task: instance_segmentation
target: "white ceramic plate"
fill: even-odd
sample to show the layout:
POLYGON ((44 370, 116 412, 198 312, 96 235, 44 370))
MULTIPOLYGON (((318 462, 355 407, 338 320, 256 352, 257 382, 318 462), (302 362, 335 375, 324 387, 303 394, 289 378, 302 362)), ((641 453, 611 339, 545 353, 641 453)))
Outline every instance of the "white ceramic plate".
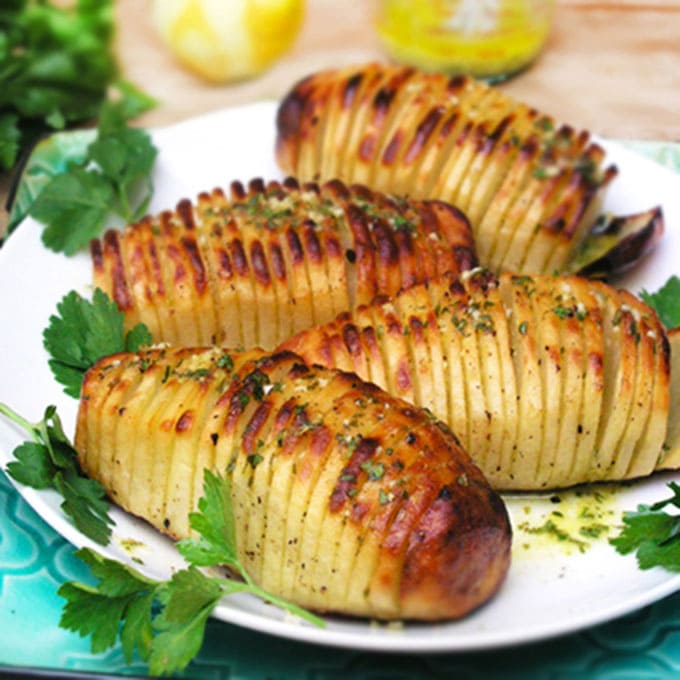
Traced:
MULTIPOLYGON (((278 610, 246 595, 227 599, 214 613, 220 619, 265 632, 316 643, 386 651, 467 651, 533 641, 587 627, 630 612, 680 589, 680 577, 659 569, 639 571, 633 557, 620 557, 603 537, 587 542, 583 553, 575 545, 525 531, 521 526, 540 527, 555 509, 571 517, 567 525, 570 535, 580 538, 578 531, 590 521, 579 517, 586 506, 606 523, 615 526, 623 509, 634 509, 639 502, 652 502, 668 495, 665 484, 679 475, 665 475, 600 494, 562 494, 559 506, 547 497, 508 497, 515 530, 513 562, 508 579, 492 602, 462 621, 432 625, 378 626, 368 622, 329 618, 326 629, 318 629, 288 618, 278 610)), ((57 404, 68 434, 74 431, 77 401, 65 396, 50 374, 41 334, 58 302, 72 288, 90 297, 90 261, 86 253, 70 259, 46 250, 40 243, 40 227, 28 218, 0 251, 0 399, 31 420, 39 420, 47 404, 57 404)), ((155 212, 175 204, 177 200, 237 179, 281 177, 273 156, 275 103, 263 103, 241 108, 222 111, 157 131, 153 138, 160 150, 155 173, 155 195, 149 210, 155 212)), ((610 159, 620 167, 620 174, 609 192, 605 209, 622 214, 662 204, 668 230, 660 247, 624 283, 634 292, 644 286, 655 291, 673 272, 680 272, 680 177, 613 144, 605 143, 610 159)), ((143 544, 133 555, 143 561, 145 572, 162 578, 181 561, 170 542, 125 513, 114 508, 115 538, 105 553, 128 562, 132 556, 123 546, 124 539, 135 538, 143 544)), ((50 525, 77 546, 90 545, 61 515, 57 494, 20 488, 25 498, 50 525)), ((18 429, 4 421, 0 422, 0 461, 5 467, 15 446, 25 439, 18 429)))

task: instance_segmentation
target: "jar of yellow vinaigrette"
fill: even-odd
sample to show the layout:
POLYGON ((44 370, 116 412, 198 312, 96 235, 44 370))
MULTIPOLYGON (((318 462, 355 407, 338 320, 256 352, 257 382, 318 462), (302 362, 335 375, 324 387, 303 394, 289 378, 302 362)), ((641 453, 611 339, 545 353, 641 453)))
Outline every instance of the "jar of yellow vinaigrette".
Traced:
POLYGON ((185 67, 208 81, 223 82, 255 76, 270 66, 291 47, 302 25, 304 13, 304 0, 154 0, 153 17, 156 28, 167 47, 185 67))
POLYGON ((455 74, 463 73, 491 81, 500 81, 522 70, 535 59, 546 42, 550 29, 554 5, 553 0, 380 0, 376 26, 381 40, 390 56, 397 61, 426 69, 455 74))

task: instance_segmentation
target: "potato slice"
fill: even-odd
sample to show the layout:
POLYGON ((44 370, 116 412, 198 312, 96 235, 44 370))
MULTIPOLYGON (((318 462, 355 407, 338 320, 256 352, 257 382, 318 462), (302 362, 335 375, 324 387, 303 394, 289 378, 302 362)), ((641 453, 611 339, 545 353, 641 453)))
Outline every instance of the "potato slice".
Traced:
MULTIPOLYGON (((605 389, 604 376, 604 353, 605 349, 603 327, 604 320, 599 300, 588 281, 575 277, 570 277, 567 282, 573 291, 573 305, 571 309, 580 326, 582 334, 581 346, 583 371, 581 384, 582 394, 576 428, 576 447, 571 466, 559 465, 555 470, 554 484, 562 484, 561 480, 576 479, 588 479, 588 473, 595 448, 599 422, 602 417, 603 394, 605 389)), ((568 462, 560 458, 561 463, 568 462)))
POLYGON ((501 184, 490 202, 486 211, 476 227, 481 236, 478 240, 485 244, 479 248, 484 250, 484 259, 480 262, 493 261, 501 262, 509 246, 516 226, 509 217, 508 212, 515 203, 518 196, 524 192, 531 180, 535 161, 539 153, 536 143, 530 139, 520 150, 501 184))
POLYGON ((333 178, 338 174, 335 169, 336 158, 341 157, 340 151, 348 136, 348 127, 354 111, 352 104, 362 83, 363 77, 362 73, 352 66, 344 72, 342 77, 335 82, 335 87, 330 93, 327 105, 327 111, 322 138, 324 143, 317 145, 320 155, 318 159, 321 175, 333 178))
MULTIPOLYGON (((668 332, 670 363, 670 383, 669 410, 671 414, 680 414, 680 328, 675 328, 668 332)), ((674 469, 680 466, 680 417, 669 417, 667 434, 657 466, 658 469, 674 469)))
POLYGON ((655 469, 667 435, 667 427, 673 419, 670 409, 670 366, 667 339, 660 330, 660 324, 656 315, 652 314, 645 308, 641 308, 639 326, 640 342, 648 346, 651 352, 650 363, 644 369, 651 374, 653 387, 648 398, 649 412, 626 473, 626 477, 633 478, 650 474, 655 469))
MULTIPOLYGON (((588 313, 585 303, 576 296, 576 282, 572 282, 570 278, 565 278, 556 286, 555 305, 552 311, 560 319, 560 349, 562 364, 560 409, 561 417, 558 439, 547 476, 546 487, 553 488, 569 477, 569 473, 575 467, 579 436, 583 429, 582 421, 584 396, 583 387, 588 368, 586 343, 584 333, 584 324, 588 313)), ((588 408, 596 406, 589 403, 588 408)))
POLYGON ((629 324, 620 331, 626 333, 628 342, 636 357, 636 366, 634 388, 626 424, 616 449, 616 456, 612 461, 606 475, 612 479, 624 478, 630 466, 637 442, 642 435, 644 427, 648 419, 652 403, 654 377, 654 351, 646 335, 647 327, 642 320, 637 300, 625 291, 621 291, 622 297, 619 302, 619 308, 629 315, 629 324), (645 336, 641 335, 644 330, 645 336))
POLYGON ((390 186, 389 193, 408 196, 407 182, 409 165, 413 167, 412 173, 417 166, 419 154, 429 137, 441 129, 443 110, 439 103, 447 88, 440 79, 431 79, 427 84, 427 88, 417 94, 417 105, 411 106, 406 114, 397 118, 398 128, 382 154, 380 166, 376 168, 376 180, 381 183, 375 186, 390 186))
POLYGON ((475 335, 478 350, 481 379, 481 386, 484 396, 485 407, 484 414, 486 423, 484 469, 500 471, 501 467, 504 428, 501 424, 506 412, 503 378, 500 362, 498 343, 498 326, 506 322, 505 310, 497 293, 497 278, 486 272, 475 270, 460 278, 470 298, 468 317, 469 332, 475 335))
POLYGON ((416 287, 413 295, 406 297, 394 297, 394 307, 402 326, 413 385, 413 398, 409 400, 432 411, 435 407, 435 395, 436 391, 425 387, 433 385, 432 363, 427 335, 427 314, 429 299, 423 287, 416 287))
POLYGON ((604 387, 602 407, 602 417, 599 424, 596 444, 590 460, 589 475, 596 479, 610 478, 610 470, 615 464, 615 457, 618 452, 618 443, 622 437, 629 419, 636 387, 637 375, 637 346, 635 342, 634 325, 635 321, 630 310, 621 307, 617 298, 601 284, 592 283, 602 300, 604 340, 604 387))
MULTIPOLYGON (((438 84, 431 79, 425 79, 415 82, 410 75, 405 73, 389 103, 389 113, 385 120, 373 150, 373 158, 363 157, 367 162, 367 174, 359 182, 379 191, 383 191, 382 186, 390 186, 389 177, 404 141, 404 137, 410 130, 409 122, 413 124, 423 107, 427 107, 429 102, 432 98, 432 86, 438 84)), ((394 192, 393 187, 388 190, 394 192)))

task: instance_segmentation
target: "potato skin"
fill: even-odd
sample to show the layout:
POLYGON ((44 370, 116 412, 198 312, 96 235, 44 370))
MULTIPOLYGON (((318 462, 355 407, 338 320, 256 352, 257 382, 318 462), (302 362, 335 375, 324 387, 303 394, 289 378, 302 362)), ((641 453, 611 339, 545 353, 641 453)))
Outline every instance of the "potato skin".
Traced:
POLYGON ((603 168, 604 152, 585 131, 578 132, 566 125, 558 126, 553 118, 513 99, 500 90, 466 77, 421 72, 409 67, 372 63, 349 68, 322 71, 312 74, 294 86, 283 99, 278 109, 276 151, 279 167, 303 180, 339 178, 344 181, 365 183, 377 190, 423 199, 440 199, 460 208, 471 220, 481 264, 491 270, 521 273, 548 273, 567 270, 576 250, 595 222, 606 186, 618 172, 614 166, 603 168))
POLYGON ((294 353, 228 352, 222 349, 163 348, 136 354, 119 354, 99 361, 85 376, 74 443, 84 472, 103 483, 114 502, 176 539, 189 536, 188 513, 197 507, 204 467, 231 477, 239 556, 254 581, 266 589, 315 610, 388 619, 436 620, 462 617, 489 599, 501 585, 509 567, 511 531, 505 506, 447 428, 423 412, 358 379, 354 374, 308 366, 294 353))
POLYGON ((220 189, 200 195, 195 205, 183 199, 174 212, 167 211, 120 231, 110 231, 91 245, 95 286, 103 289, 124 312, 127 328, 141 321, 146 324, 156 341, 192 345, 219 344, 270 349, 294 333, 318 323, 328 322, 341 312, 368 302, 377 294, 390 294, 447 271, 459 273, 477 264, 469 222, 458 210, 438 201, 408 201, 373 192, 360 185, 346 186, 338 181, 300 185, 290 177, 282 183, 252 180, 247 188, 235 181, 228 196, 220 189))
POLYGON ((414 287, 391 298, 381 298, 351 314, 340 315, 333 323, 307 330, 279 346, 295 352, 311 363, 351 370, 397 396, 433 412, 454 431, 494 488, 505 490, 545 490, 596 481, 629 479, 648 475, 656 469, 678 466, 675 446, 664 445, 671 410, 669 345, 665 330, 653 310, 628 293, 602 283, 573 276, 494 275, 484 270, 473 270, 458 279, 447 277, 414 287))

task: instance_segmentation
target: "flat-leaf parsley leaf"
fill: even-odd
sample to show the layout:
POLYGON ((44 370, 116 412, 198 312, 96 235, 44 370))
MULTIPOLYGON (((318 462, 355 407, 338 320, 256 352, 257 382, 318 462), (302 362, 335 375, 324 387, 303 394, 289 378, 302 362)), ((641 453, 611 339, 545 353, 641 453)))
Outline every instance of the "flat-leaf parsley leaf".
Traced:
POLYGON ((153 190, 150 176, 158 152, 147 131, 127 126, 127 116, 139 108, 123 102, 106 102, 101 110, 96 138, 88 147, 84 158, 78 162, 71 162, 64 172, 54 176, 37 197, 29 212, 37 220, 46 226, 42 236, 45 246, 55 251, 71 255, 77 252, 99 234, 110 214, 117 215, 128 223, 138 220, 147 209, 153 190))
POLYGON ((59 626, 91 639, 92 652, 100 652, 114 646, 119 634, 128 664, 135 650, 149 665, 150 675, 164 675, 182 671, 200 651, 208 618, 224 595, 240 592, 252 593, 316 625, 324 626, 323 620, 292 604, 271 595, 254 584, 238 560, 229 479, 219 477, 206 470, 204 474, 204 495, 198 505, 199 511, 190 515, 191 525, 200 538, 181 541, 177 546, 189 564, 187 568, 177 572, 167 581, 158 581, 147 578, 132 568, 106 558, 88 549, 79 550, 76 554, 89 565, 93 574, 99 581, 95 587, 72 581, 63 585, 58 592, 66 601, 59 626), (225 565, 245 580, 239 581, 204 574, 198 566, 225 565))
POLYGON ((670 277, 662 287, 658 291, 651 293, 643 289, 639 292, 642 300, 656 311, 661 321, 666 328, 671 329, 680 326, 680 278, 674 275, 670 277))
POLYGON ((680 512, 680 485, 670 481, 668 485, 673 493, 671 497, 651 505, 640 504, 636 511, 623 513, 624 526, 620 534, 609 541, 619 553, 624 554, 635 552, 639 567, 645 569, 660 566, 670 571, 680 572, 680 513, 670 514, 663 510, 670 506, 680 512))
POLYGON ((54 405, 46 409, 43 419, 37 423, 30 423, 6 405, 0 403, 0 413, 23 428, 31 436, 31 440, 16 447, 13 453, 15 460, 7 465, 7 473, 18 482, 37 489, 55 489, 63 496, 62 509, 80 531, 97 543, 106 545, 110 539, 112 521, 108 513, 109 506, 105 499, 105 491, 100 483, 83 476, 78 463, 77 454, 64 433, 54 405))
POLYGON ((143 346, 151 344, 152 338, 146 326, 139 324, 125 334, 123 325, 124 315, 110 298, 100 289, 95 289, 92 301, 88 301, 75 291, 68 292, 57 305, 57 314, 50 317, 49 325, 43 332, 44 347, 50 355, 49 365, 57 381, 64 386, 64 393, 77 398, 79 396, 84 372, 100 358, 122 351, 135 352, 143 346))

